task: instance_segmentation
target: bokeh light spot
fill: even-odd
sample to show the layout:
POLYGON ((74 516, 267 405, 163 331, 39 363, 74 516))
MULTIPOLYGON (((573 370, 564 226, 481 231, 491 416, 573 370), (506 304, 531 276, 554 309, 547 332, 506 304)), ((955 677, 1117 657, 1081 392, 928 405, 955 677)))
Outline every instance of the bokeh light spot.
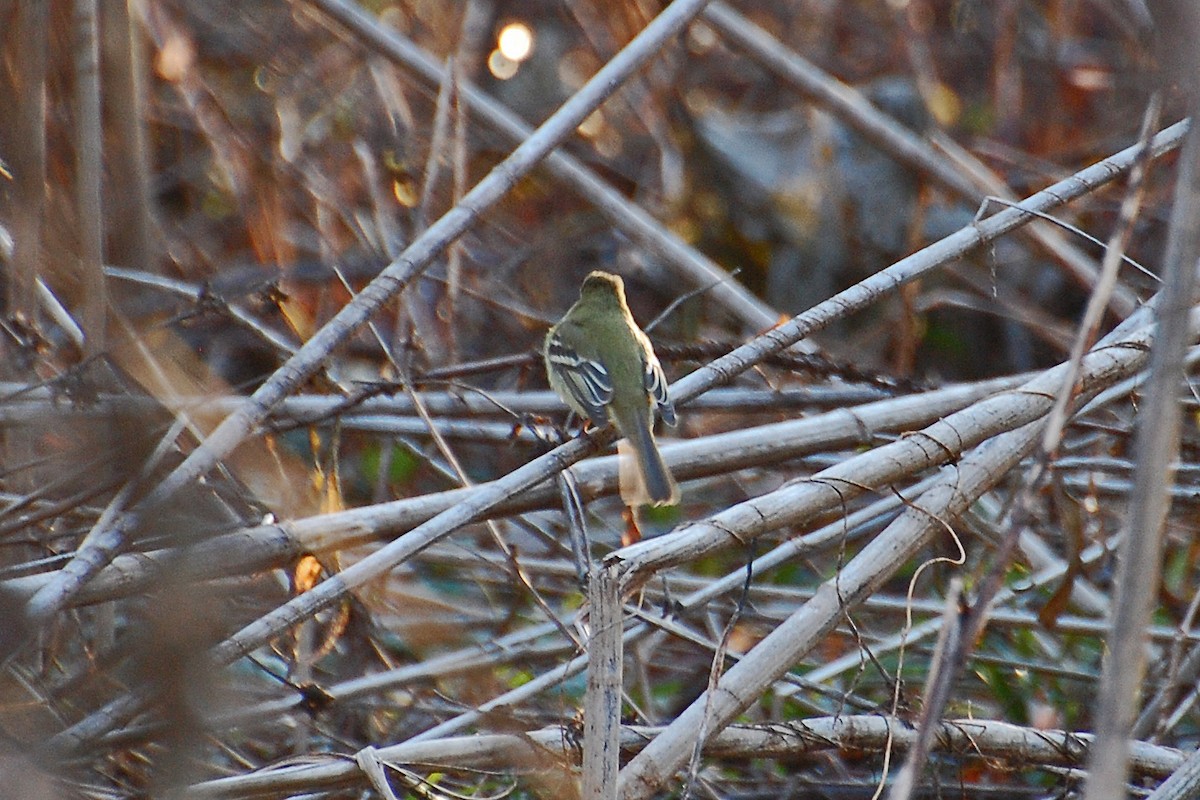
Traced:
POLYGON ((501 30, 497 40, 497 48, 502 55, 511 61, 519 63, 525 60, 532 54, 534 42, 533 32, 526 24, 518 22, 506 24, 501 30))

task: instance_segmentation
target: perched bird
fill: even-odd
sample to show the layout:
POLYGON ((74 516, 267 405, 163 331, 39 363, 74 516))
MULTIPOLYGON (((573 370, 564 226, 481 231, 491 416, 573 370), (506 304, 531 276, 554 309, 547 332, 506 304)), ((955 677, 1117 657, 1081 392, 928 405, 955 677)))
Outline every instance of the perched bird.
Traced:
POLYGON ((548 333, 543 350, 550 387, 577 413, 599 427, 611 421, 628 445, 619 448, 621 497, 628 506, 677 504, 680 490, 660 456, 652 431, 655 412, 669 425, 675 426, 676 418, 663 371, 647 336, 634 321, 626 301, 623 281, 619 276, 595 270, 584 279, 578 300, 548 333))

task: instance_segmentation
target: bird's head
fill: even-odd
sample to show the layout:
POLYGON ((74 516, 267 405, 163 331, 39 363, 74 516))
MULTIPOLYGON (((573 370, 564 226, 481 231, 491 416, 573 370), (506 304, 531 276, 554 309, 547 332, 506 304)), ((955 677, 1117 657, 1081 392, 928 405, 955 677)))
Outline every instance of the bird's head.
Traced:
POLYGON ((608 301, 623 306, 625 302, 624 282, 620 276, 599 270, 595 270, 588 274, 581 287, 580 297, 593 302, 601 302, 608 301))

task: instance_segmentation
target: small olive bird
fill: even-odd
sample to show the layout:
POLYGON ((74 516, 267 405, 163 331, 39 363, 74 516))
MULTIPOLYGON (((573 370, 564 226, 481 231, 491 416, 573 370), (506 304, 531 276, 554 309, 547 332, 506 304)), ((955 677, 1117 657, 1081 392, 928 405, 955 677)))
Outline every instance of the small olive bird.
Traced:
POLYGON ((629 445, 619 448, 621 495, 626 505, 673 505, 679 501, 679 489, 659 453, 652 430, 656 411, 665 423, 674 427, 677 420, 663 371, 649 340, 632 317, 625 298, 624 283, 619 276, 595 270, 584 279, 578 300, 550 330, 545 340, 544 355, 550 387, 577 413, 599 428, 611 421, 629 445))

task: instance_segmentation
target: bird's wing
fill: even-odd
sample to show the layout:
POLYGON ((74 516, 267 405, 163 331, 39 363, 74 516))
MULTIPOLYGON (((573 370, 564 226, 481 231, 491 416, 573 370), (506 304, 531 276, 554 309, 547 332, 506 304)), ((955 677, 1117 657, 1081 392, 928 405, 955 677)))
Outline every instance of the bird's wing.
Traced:
POLYGON ((560 377, 563 385, 581 409, 585 411, 594 425, 601 426, 607 423, 606 407, 613 399, 613 385, 610 375, 603 365, 597 361, 583 357, 558 336, 551 336, 547 344, 547 358, 560 377))
POLYGON ((660 417, 665 424, 673 427, 676 423, 676 416, 673 404, 669 397, 668 386, 662 367, 647 338, 643 336, 642 341, 644 356, 644 384, 648 393, 655 403, 660 417))

